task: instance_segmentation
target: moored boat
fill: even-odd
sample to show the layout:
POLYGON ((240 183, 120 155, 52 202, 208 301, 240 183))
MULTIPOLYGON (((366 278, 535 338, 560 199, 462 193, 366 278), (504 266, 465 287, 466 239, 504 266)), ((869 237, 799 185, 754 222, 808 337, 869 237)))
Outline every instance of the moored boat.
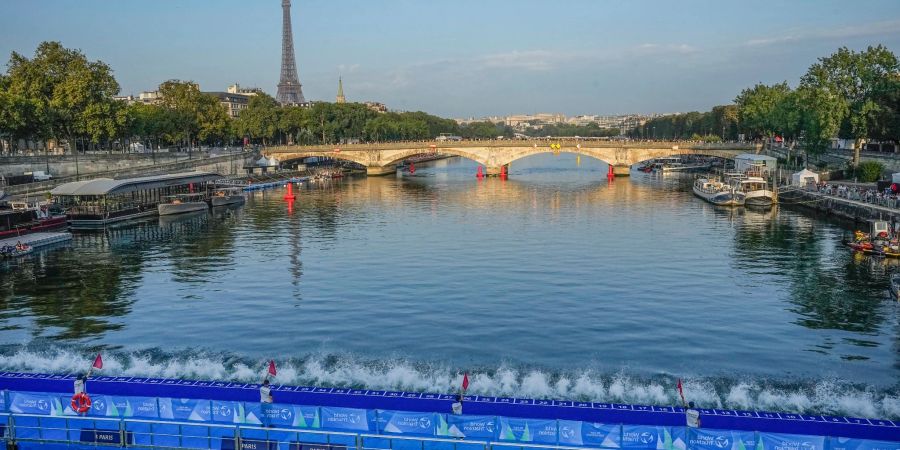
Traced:
POLYGON ((160 216, 184 213, 188 212, 205 210, 209 207, 202 194, 196 193, 190 194, 180 194, 167 197, 167 202, 158 204, 158 212, 160 216))
POLYGON ((775 202, 775 195, 773 191, 769 189, 767 181, 761 177, 755 177, 737 176, 729 179, 729 183, 738 191, 743 193, 745 197, 745 204, 751 206, 772 206, 775 202))
POLYGON ((732 186, 716 179, 706 178, 700 178, 694 181, 693 190, 694 194, 713 204, 723 206, 740 206, 744 205, 745 197, 744 193, 737 190, 732 186))
POLYGON ((67 228, 67 220, 65 215, 60 214, 57 206, 49 203, 29 204, 25 202, 10 202, 10 209, 0 209, 0 239, 33 233, 67 228))
POLYGON ((245 201, 245 197, 243 194, 243 189, 239 187, 221 187, 216 189, 210 199, 210 203, 212 207, 239 204, 243 204, 245 201))
POLYGON ((26 244, 21 244, 21 243, 14 246, 6 246, 0 247, 0 257, 7 258, 13 258, 29 254, 33 251, 33 247, 26 244))

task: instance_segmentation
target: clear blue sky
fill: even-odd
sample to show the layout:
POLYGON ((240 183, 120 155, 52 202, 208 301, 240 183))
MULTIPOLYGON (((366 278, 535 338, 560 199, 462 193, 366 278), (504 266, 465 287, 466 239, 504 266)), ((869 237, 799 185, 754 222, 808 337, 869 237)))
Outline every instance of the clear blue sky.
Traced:
MULTIPOLYGON (((813 61, 843 45, 858 49, 879 42, 900 54, 900 0, 701 1, 697 0, 293 0, 294 37, 300 78, 307 99, 334 100, 339 75, 343 76, 346 97, 351 101, 380 100, 393 109, 421 110, 452 117, 559 111, 566 114, 690 111, 730 102, 741 89, 757 82, 797 81, 813 61)), ((230 83, 259 87, 274 95, 279 75, 281 43, 281 0, 0 0, 0 56, 5 60, 12 50, 29 55, 42 40, 58 40, 112 66, 125 94, 154 89, 160 82, 173 78, 196 80, 203 90, 224 90, 230 83)))

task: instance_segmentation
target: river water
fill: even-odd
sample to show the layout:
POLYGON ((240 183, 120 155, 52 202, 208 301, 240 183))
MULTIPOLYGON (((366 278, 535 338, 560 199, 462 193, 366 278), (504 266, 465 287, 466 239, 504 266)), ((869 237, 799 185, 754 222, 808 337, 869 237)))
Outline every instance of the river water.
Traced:
POLYGON ((278 383, 446 392, 456 389, 463 371, 469 371, 474 394, 661 404, 676 404, 675 379, 684 377, 686 397, 708 407, 779 410, 900 418, 900 306, 887 295, 888 275, 897 268, 888 262, 855 257, 839 244, 850 225, 827 221, 785 206, 769 211, 717 208, 691 196, 688 177, 639 174, 606 183, 606 164, 591 158, 546 154, 515 161, 508 180, 475 180, 475 163, 457 158, 421 165, 413 176, 346 179, 323 187, 303 189, 290 207, 279 190, 252 193, 244 207, 175 218, 156 218, 96 233, 76 234, 72 244, 0 264, 0 369, 49 372, 84 371, 97 350, 103 350, 106 374, 256 381, 270 357, 279 363, 278 383))

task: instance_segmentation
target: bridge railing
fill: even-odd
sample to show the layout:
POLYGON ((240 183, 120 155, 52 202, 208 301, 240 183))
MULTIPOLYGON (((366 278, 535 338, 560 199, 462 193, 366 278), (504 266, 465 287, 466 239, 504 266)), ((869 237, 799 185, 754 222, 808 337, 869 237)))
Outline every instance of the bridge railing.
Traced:
POLYGON ((497 140, 434 141, 415 141, 350 144, 273 146, 262 148, 263 153, 296 152, 300 151, 321 152, 332 152, 336 149, 349 151, 399 150, 417 148, 439 150, 443 148, 503 147, 544 146, 554 143, 559 143, 563 148, 579 146, 583 148, 624 148, 647 149, 672 149, 676 147, 680 149, 704 149, 756 151, 762 147, 758 144, 746 143, 709 143, 690 141, 600 141, 566 138, 562 139, 497 140))

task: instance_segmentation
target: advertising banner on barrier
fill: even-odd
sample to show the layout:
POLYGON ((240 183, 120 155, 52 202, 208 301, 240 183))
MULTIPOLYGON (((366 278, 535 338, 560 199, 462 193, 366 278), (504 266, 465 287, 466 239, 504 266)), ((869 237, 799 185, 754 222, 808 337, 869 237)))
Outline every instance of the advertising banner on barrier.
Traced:
POLYGON ((382 433, 402 435, 431 436, 435 436, 439 421, 436 413, 409 412, 402 411, 382 410, 376 410, 376 414, 378 425, 378 431, 382 433))
POLYGON ((320 428, 319 407, 282 404, 274 404, 244 403, 245 419, 245 423, 252 424, 261 424, 282 427, 288 427, 310 429, 316 429, 320 428))
POLYGON ((571 446, 583 446, 613 448, 621 448, 620 440, 621 426, 587 422, 564 420, 558 420, 559 434, 559 444, 571 446))
POLYGON ((211 404, 209 400, 187 399, 159 398, 158 405, 159 417, 162 419, 195 421, 201 422, 206 421, 211 421, 211 404))
POLYGON ((376 430, 375 421, 375 415, 374 411, 362 409, 330 407, 321 407, 320 410, 322 428, 339 430, 372 432, 376 430))
POLYGON ((244 423, 244 418, 243 403, 234 401, 219 401, 213 400, 211 403, 211 418, 213 422, 226 423, 234 423, 239 424, 244 423))
POLYGON ((762 445, 762 450, 824 450, 825 446, 826 438, 822 436, 817 436, 775 433, 759 433, 760 441, 762 445))
POLYGON ((830 438, 830 450, 900 450, 900 441, 893 442, 845 438, 834 438, 830 438))
POLYGON ((627 449, 645 449, 668 450, 686 450, 686 437, 684 427, 647 426, 639 425, 623 425, 622 438, 621 447, 627 449))
POLYGON ((55 413, 51 408, 54 400, 49 394, 41 394, 21 392, 9 392, 9 411, 13 413, 33 414, 42 415, 50 415, 55 413))
POLYGON ((497 438, 503 441, 528 442, 547 444, 556 444, 557 440, 557 422, 552 420, 526 419, 499 417, 498 419, 500 428, 497 438))
POLYGON ((5 391, 0 391, 0 412, 6 412, 7 410, 7 400, 6 402, 7 396, 7 392, 5 391))
POLYGON ((751 431, 739 431, 708 429, 692 428, 688 430, 688 445, 691 450, 755 450, 757 443, 756 434, 751 431))
POLYGON ((495 416, 459 415, 448 415, 447 418, 448 427, 447 436, 481 440, 495 440, 497 427, 495 416))

